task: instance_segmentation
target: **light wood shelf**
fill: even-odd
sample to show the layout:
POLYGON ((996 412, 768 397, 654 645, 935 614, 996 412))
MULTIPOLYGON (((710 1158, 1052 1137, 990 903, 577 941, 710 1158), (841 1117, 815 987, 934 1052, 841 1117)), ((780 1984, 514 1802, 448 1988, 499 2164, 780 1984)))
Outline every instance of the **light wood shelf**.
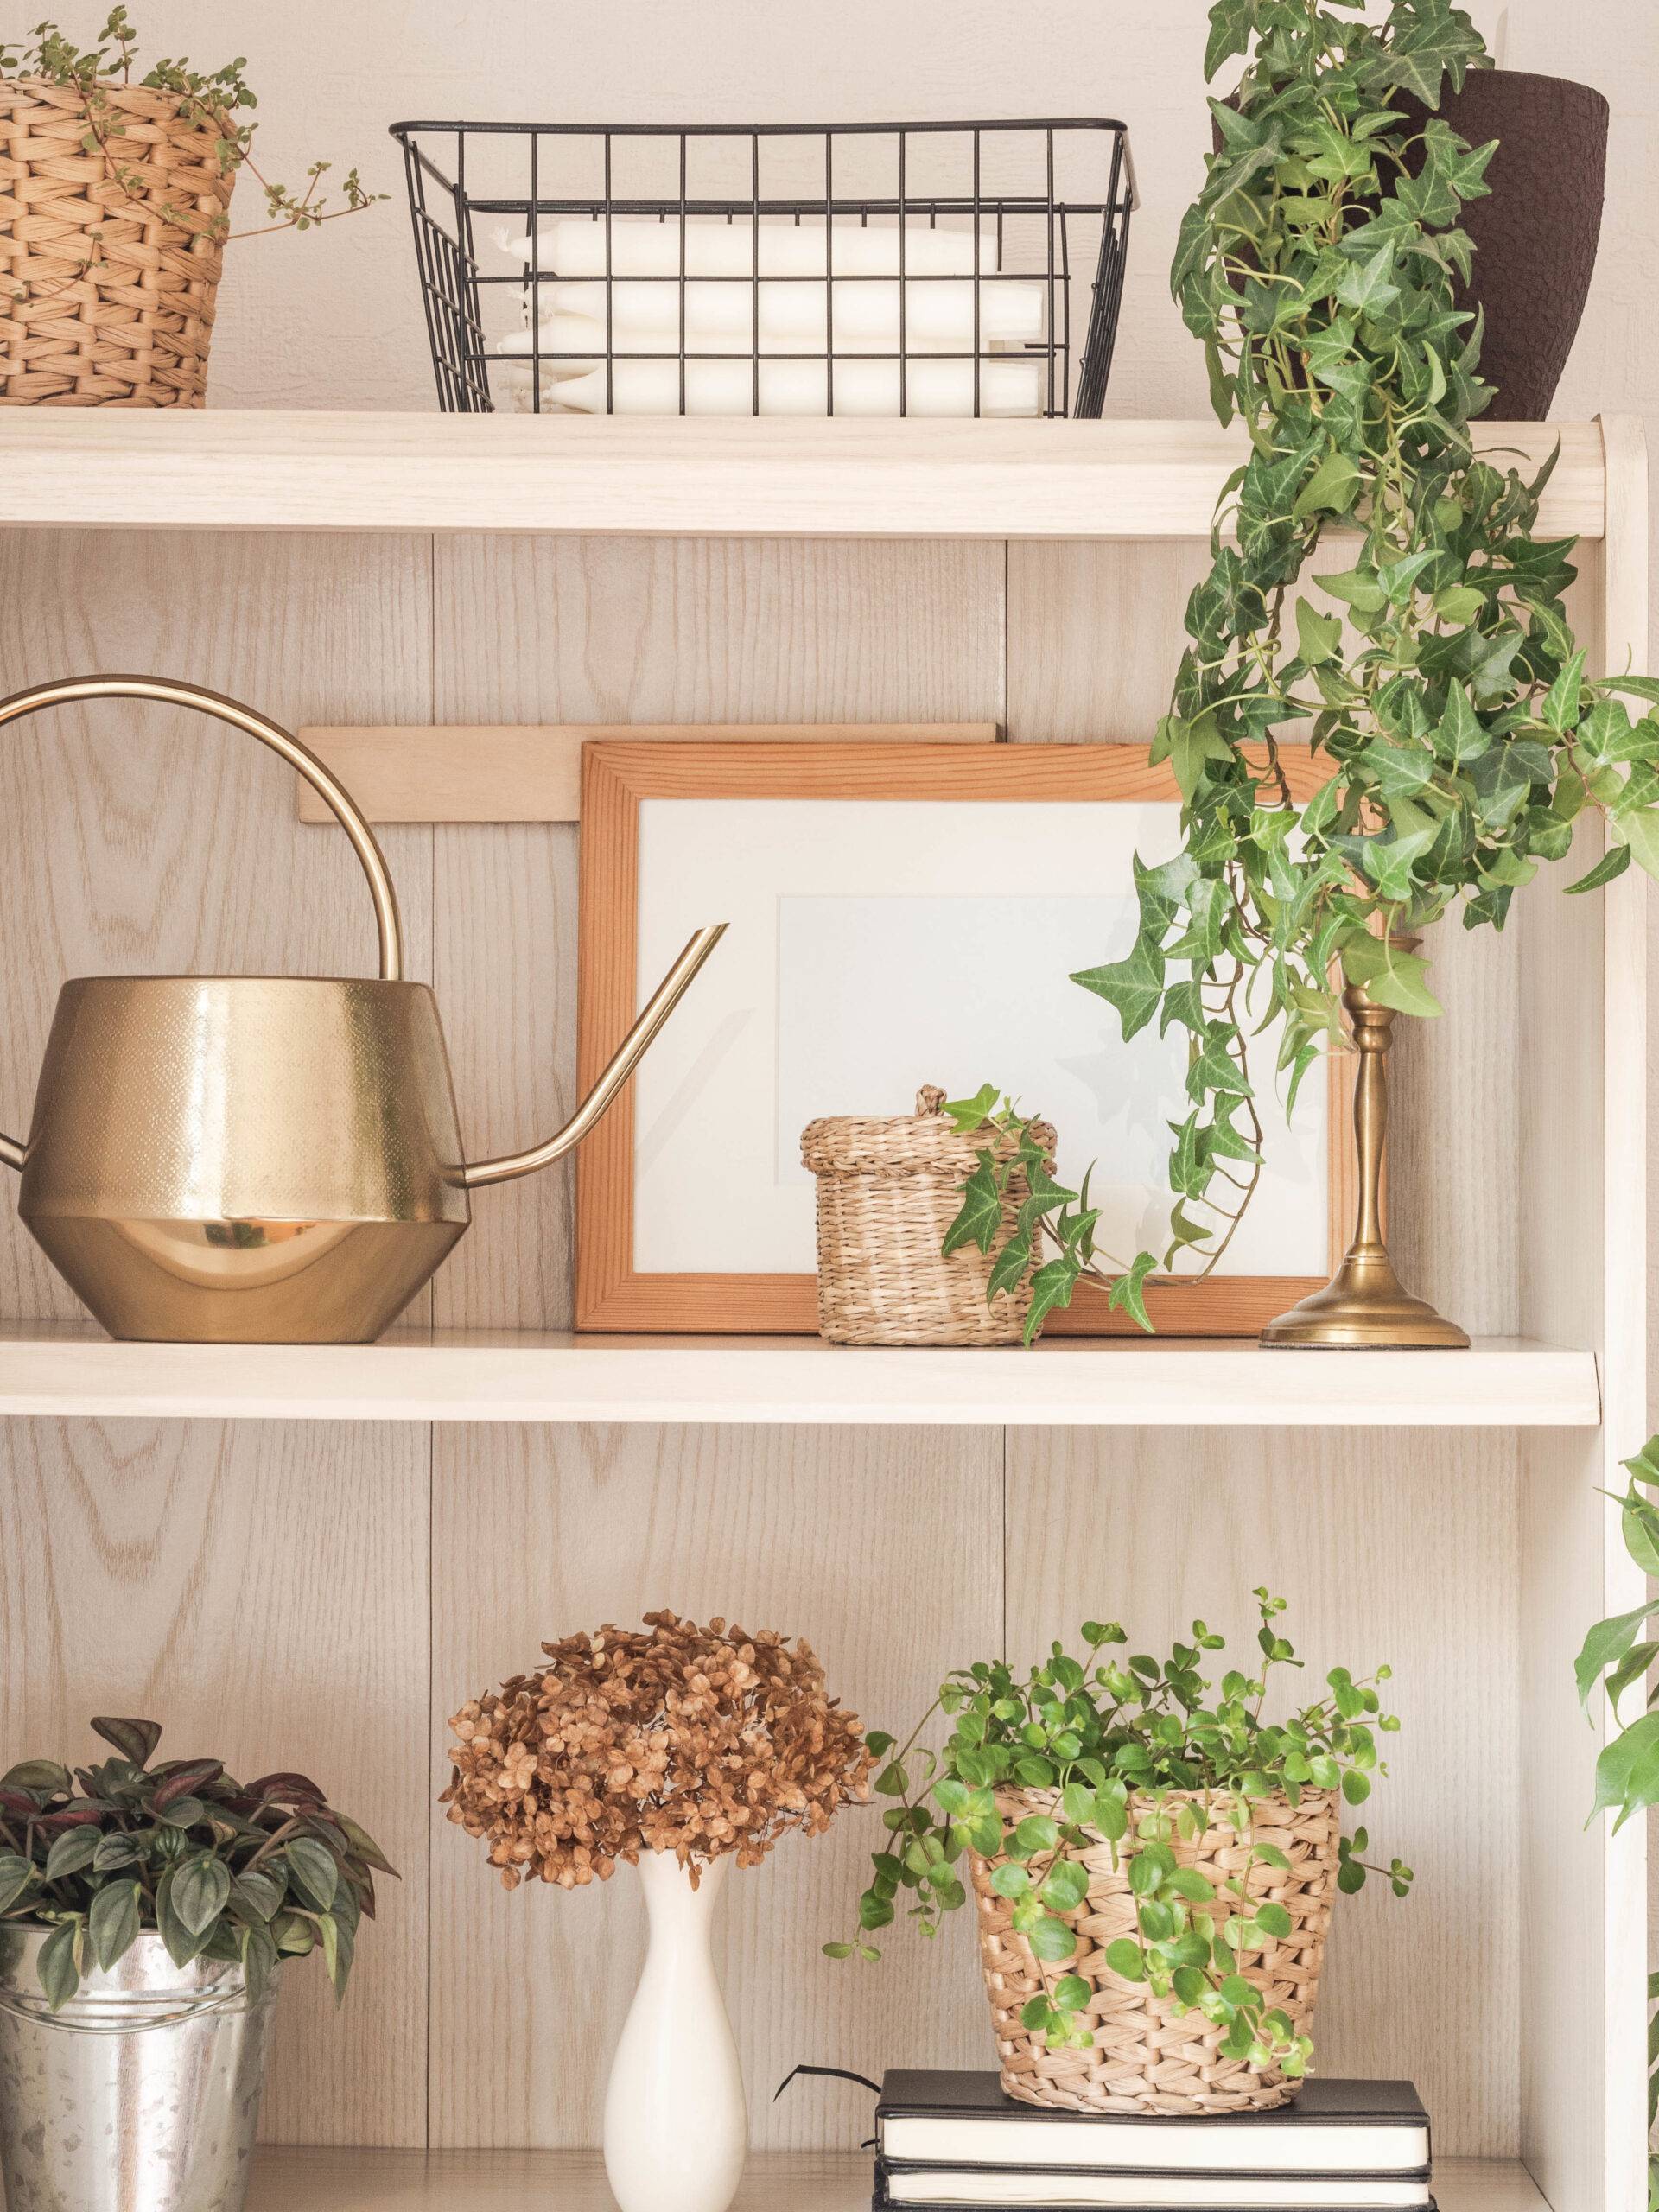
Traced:
POLYGON ((90 1328, 59 1324, 0 1337, 0 1416, 553 1423, 680 1422, 1074 1427, 1595 1427, 1601 1414, 1594 1355, 1515 1339, 1480 1339, 1471 1352, 1264 1351, 1241 1343, 1060 1339, 1033 1350, 887 1350, 830 1346, 815 1338, 427 1335, 400 1332, 375 1346, 224 1347, 113 1343, 90 1328))
MULTIPOLYGON (((603 535, 1098 539, 1208 537, 1217 493, 1247 449, 1242 438, 1211 423, 1164 421, 970 423, 424 416, 410 413, 0 410, 0 526, 554 532, 603 535)), ((1601 537, 1606 524, 1606 465, 1599 424, 1497 425, 1477 433, 1499 465, 1539 466, 1560 440, 1562 458, 1545 499, 1542 531, 1601 537)))
MULTIPOLYGON (((258 2156, 247 2212, 437 2212, 463 2206, 474 2212, 613 2212, 601 2159, 595 2152, 349 2151, 268 2148, 258 2156)), ((758 2155, 751 2159, 733 2212, 868 2212, 872 2166, 868 2154, 758 2155)), ((1547 2202, 1522 2166, 1511 2162, 1455 2159, 1437 2164, 1433 2190, 1440 2212, 1548 2212, 1547 2202)))

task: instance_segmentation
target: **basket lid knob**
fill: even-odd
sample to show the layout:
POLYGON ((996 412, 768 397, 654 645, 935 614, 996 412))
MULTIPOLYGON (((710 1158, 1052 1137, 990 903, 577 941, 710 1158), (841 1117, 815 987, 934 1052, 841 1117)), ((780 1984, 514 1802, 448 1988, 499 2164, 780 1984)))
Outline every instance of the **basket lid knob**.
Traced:
POLYGON ((925 1084, 918 1090, 916 1099, 916 1113, 918 1117, 938 1115, 944 1106, 945 1093, 944 1090, 932 1084, 925 1084))

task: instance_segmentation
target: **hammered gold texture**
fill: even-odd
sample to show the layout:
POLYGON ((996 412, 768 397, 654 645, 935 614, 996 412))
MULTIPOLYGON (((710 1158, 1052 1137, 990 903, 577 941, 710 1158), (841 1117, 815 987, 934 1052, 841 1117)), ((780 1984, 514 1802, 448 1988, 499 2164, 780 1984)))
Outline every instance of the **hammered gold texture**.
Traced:
POLYGON ((414 1295, 463 1232, 470 1217, 449 1071, 435 1002, 425 985, 371 979, 80 978, 63 988, 42 1065, 18 1207, 31 1232, 102 1324, 120 1337, 221 1341, 359 1341, 377 1336, 414 1295))
MULTIPOLYGON (((1120 1978, 1105 1963, 1108 1946, 1136 1933, 1136 1904, 1128 1883, 1137 1811, 1151 1805, 1131 1796, 1129 1838, 1115 1847, 1103 1840, 1065 1853, 1088 1872, 1089 1889, 1083 1904, 1063 1917, 1077 1936, 1076 1954, 1045 1974, 1012 1924, 1013 1904, 991 1890, 991 1877, 999 1861, 970 1857, 982 1966, 1006 2094, 1027 2104, 1090 2113, 1192 2115, 1267 2110, 1291 2101, 1299 2085, 1272 2069, 1259 2071, 1220 2052, 1224 2029, 1194 2011, 1177 2018, 1171 2001, 1120 1978), (1062 1974, 1076 1974, 1091 1987, 1086 2016, 1093 2048, 1050 2051, 1022 2026, 1020 2010, 1062 1974)), ((1238 1956, 1238 1970, 1303 2032, 1311 2028, 1336 1886, 1341 1813, 1336 1793, 1307 1790, 1296 1808, 1281 1795, 1254 1801, 1251 1808, 1255 1840, 1276 1846, 1290 1861, 1290 1872, 1256 1863, 1249 1869, 1248 1894, 1252 1905, 1276 1900, 1291 1916, 1291 1936, 1238 1956)), ((1192 1908, 1220 1920, 1238 1905, 1223 1886, 1244 1871, 1250 1843, 1226 1821, 1217 1819, 1194 1843, 1173 1838, 1169 1847, 1179 1864, 1194 1869, 1217 1889, 1217 1903, 1192 1908)), ((995 1800, 1006 1826, 1033 1815, 1058 1815, 1058 1792, 1046 1789, 998 1790, 995 1800)), ((1173 1811, 1185 1800, 1203 1806, 1197 1793, 1169 1792, 1163 1803, 1173 1811)))

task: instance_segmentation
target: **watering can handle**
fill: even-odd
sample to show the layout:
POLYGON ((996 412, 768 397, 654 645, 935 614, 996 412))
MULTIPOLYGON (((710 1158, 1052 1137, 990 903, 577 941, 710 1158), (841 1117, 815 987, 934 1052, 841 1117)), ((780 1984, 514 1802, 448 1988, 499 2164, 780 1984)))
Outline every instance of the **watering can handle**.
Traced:
MULTIPOLYGON (((110 675, 60 680, 20 692, 0 701, 0 726, 46 709, 83 701, 115 698, 137 699, 196 709, 247 733, 271 748, 316 791, 346 831, 370 884, 378 933, 381 979, 396 982, 403 977, 402 927, 395 893, 379 843, 348 793, 321 760, 282 727, 247 706, 201 687, 181 682, 135 676, 110 675)), ((0 1134, 0 1162, 20 1172, 25 1164, 26 1147, 0 1134)))

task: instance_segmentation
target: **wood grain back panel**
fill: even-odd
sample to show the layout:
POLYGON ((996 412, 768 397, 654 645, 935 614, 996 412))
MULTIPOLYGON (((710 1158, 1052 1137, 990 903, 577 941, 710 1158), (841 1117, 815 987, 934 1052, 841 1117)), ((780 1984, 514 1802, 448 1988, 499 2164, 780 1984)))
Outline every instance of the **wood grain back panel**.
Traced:
MULTIPOLYGON (((990 743, 998 736, 995 722, 766 724, 601 724, 551 726, 331 727, 302 728, 297 736, 342 779, 371 823, 511 823, 574 822, 579 818, 582 749, 586 743, 649 740, 653 742, 826 741, 990 743)), ((309 783, 296 779, 300 820, 311 824, 332 824, 333 814, 309 783)))
MULTIPOLYGON (((1004 550, 999 543, 490 538, 438 540, 435 550, 435 721, 471 723, 1000 722, 1003 711, 1004 550)), ((435 830, 437 977, 456 1077, 463 1135, 474 1158, 513 1150, 560 1125, 575 1104, 575 833, 568 824, 505 829, 445 826, 435 830)), ((573 1171, 569 1164, 480 1196, 473 1230, 435 1284, 435 1313, 446 1325, 499 1328, 569 1326, 571 1313, 573 1171)))
POLYGON ((220 1757, 243 1780, 279 1769, 308 1772, 373 1834, 404 1878, 381 1882, 378 1919, 364 1926, 351 1986, 338 2012, 319 1957, 286 1968, 262 2126, 273 2139, 419 2145, 424 2140, 427 1984, 427 1538, 429 1431, 400 1425, 53 1423, 0 1421, 0 1765, 25 1756, 102 1756, 86 1724, 95 1712, 142 1715, 163 1721, 162 1758, 220 1757))

